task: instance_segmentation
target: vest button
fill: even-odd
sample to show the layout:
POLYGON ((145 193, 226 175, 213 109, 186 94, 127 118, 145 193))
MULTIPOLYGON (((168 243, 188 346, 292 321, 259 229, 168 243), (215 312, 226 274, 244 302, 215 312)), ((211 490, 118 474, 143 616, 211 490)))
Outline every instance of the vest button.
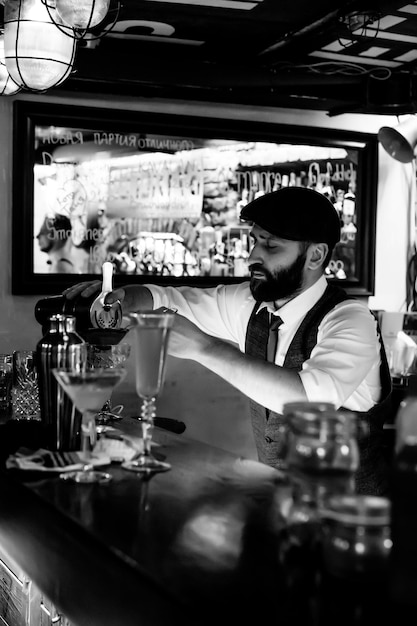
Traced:
POLYGON ((265 436, 265 439, 266 443, 272 443, 272 441, 273 441, 271 437, 267 436, 265 436))

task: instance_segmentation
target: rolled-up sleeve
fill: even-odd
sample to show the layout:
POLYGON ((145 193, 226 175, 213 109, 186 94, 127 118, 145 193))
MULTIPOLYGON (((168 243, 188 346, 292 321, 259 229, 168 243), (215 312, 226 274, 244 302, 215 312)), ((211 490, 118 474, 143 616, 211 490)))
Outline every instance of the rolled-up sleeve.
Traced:
POLYGON ((156 285, 147 284, 146 287, 151 291, 155 308, 163 307, 174 308, 182 315, 194 323, 203 331, 213 336, 238 344, 242 350, 249 316, 254 303, 249 290, 245 282, 234 285, 221 285, 211 288, 200 288, 184 286, 176 287, 160 287, 156 285))
POLYGON ((377 333, 376 322, 369 310, 359 302, 349 301, 337 306, 324 318, 318 330, 317 343, 299 374, 309 401, 332 401, 338 408, 343 406, 352 410, 367 410, 375 404, 380 395, 380 377, 379 373, 380 357, 380 346, 377 333))

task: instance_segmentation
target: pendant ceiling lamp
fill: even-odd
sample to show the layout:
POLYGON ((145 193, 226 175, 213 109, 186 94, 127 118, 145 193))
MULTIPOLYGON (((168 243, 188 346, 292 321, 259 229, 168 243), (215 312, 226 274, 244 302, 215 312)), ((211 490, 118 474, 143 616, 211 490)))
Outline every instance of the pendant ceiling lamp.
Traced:
POLYGON ((102 38, 112 31, 117 22, 120 11, 120 1, 114 2, 112 0, 42 0, 48 11, 51 20, 59 29, 63 23, 72 28, 74 37, 78 40, 87 39, 91 41, 102 38), (112 23, 106 26, 104 30, 98 34, 92 34, 91 31, 96 27, 101 24, 111 12, 113 15, 112 23), (110 5, 112 1, 115 6, 110 10, 110 5), (55 20, 58 17, 59 22, 55 20))
POLYGON ((95 27, 103 21, 109 10, 110 0, 56 0, 56 13, 63 21, 74 28, 85 30, 95 27))
POLYGON ((57 14, 54 7, 46 7, 42 0, 6 0, 4 14, 4 51, 6 66, 10 75, 15 82, 25 88, 34 91, 44 91, 61 83, 67 78, 72 70, 76 47, 76 40, 73 28, 63 22, 57 14))
POLYGON ((21 87, 16 83, 12 79, 6 67, 4 56, 4 38, 3 34, 0 34, 0 95, 12 95, 20 91, 21 87))

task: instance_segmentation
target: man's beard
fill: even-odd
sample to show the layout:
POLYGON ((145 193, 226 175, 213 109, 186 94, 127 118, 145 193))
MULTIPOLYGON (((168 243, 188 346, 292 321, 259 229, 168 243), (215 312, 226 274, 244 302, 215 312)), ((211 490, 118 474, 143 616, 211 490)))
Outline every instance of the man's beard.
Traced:
POLYGON ((259 302, 264 301, 268 302, 282 299, 293 295, 301 288, 303 280, 303 273, 306 257, 306 252, 302 252, 297 258, 289 267, 279 269, 272 273, 267 270, 261 265, 255 263, 249 267, 250 271, 259 271, 264 273, 266 279, 260 280, 252 276, 250 280, 250 286, 251 292, 255 300, 259 302))

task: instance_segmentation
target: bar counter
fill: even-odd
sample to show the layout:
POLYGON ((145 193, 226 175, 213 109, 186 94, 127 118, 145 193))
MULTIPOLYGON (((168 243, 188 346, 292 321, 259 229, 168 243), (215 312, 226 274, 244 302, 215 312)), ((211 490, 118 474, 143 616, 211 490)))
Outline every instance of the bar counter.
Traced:
MULTIPOLYGON (((250 614, 260 623, 277 619, 282 587, 277 547, 280 524, 279 509, 286 496, 282 475, 269 468, 258 467, 252 462, 246 462, 227 452, 161 429, 154 429, 155 452, 173 464, 170 471, 154 475, 148 479, 115 465, 108 467, 113 479, 109 484, 81 485, 62 481, 55 475, 2 470, 0 477, 0 545, 73 626, 199 626, 228 623, 247 623, 250 614)), ((139 435, 139 422, 126 415, 117 426, 126 434, 139 435)))

